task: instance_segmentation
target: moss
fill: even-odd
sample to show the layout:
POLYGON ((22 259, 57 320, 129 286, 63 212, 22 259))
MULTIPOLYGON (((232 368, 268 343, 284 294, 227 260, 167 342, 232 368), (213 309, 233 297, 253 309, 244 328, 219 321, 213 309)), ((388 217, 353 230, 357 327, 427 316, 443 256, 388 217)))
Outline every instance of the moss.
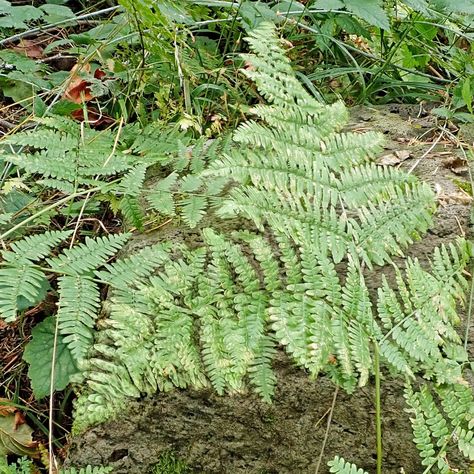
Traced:
POLYGON ((152 474, 191 474, 191 471, 187 465, 182 461, 176 458, 172 452, 169 451, 162 454, 158 463, 154 466, 150 472, 152 474))

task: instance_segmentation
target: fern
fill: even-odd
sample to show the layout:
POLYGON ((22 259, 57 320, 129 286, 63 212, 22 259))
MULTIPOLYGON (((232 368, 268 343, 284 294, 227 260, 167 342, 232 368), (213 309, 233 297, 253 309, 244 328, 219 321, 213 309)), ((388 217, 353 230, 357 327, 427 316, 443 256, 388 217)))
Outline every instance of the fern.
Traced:
POLYGON ((447 459, 448 448, 455 443, 460 451, 470 461, 474 460, 474 442, 473 438, 474 414, 474 401, 471 388, 463 384, 443 385, 435 390, 437 397, 433 395, 432 391, 425 383, 416 393, 408 383, 404 392, 408 407, 407 411, 411 416, 410 420, 412 425, 414 440, 422 459, 422 465, 430 468, 435 466, 441 474, 452 472, 447 459))
POLYGON ((261 229, 266 222, 275 231, 286 233, 293 240, 303 244, 307 236, 329 242, 329 255, 337 264, 348 254, 369 264, 389 262, 391 255, 398 254, 429 227, 434 206, 433 194, 429 187, 403 172, 376 166, 368 161, 380 150, 381 137, 375 134, 339 133, 340 128, 346 123, 347 115, 341 102, 329 107, 321 104, 311 97, 297 80, 288 60, 277 43, 273 26, 263 23, 260 28, 250 34, 249 43, 255 54, 243 56, 254 67, 243 72, 255 82, 260 91, 273 105, 258 105, 253 110, 262 122, 249 121, 238 128, 233 138, 241 146, 232 153, 211 162, 203 174, 210 178, 227 176, 239 183, 224 200, 219 212, 223 216, 243 215, 251 220, 261 229))
MULTIPOLYGON (((370 160, 379 151, 380 136, 340 133, 348 115, 341 103, 326 107, 314 100, 297 80, 271 26, 264 24, 248 40, 255 54, 244 57, 253 66, 245 72, 271 104, 256 106, 253 110, 259 121, 249 121, 240 126, 233 137, 236 146, 223 151, 218 157, 195 165, 196 176, 182 178, 180 172, 188 168, 185 159, 155 188, 156 201, 178 190, 209 199, 202 186, 217 179, 223 195, 214 201, 220 216, 244 216, 254 224, 258 232, 242 231, 225 237, 210 229, 202 230, 203 246, 189 249, 182 245, 167 252, 160 247, 154 265, 133 273, 133 281, 118 277, 115 271, 97 274, 105 280, 118 282, 110 301, 110 312, 86 361, 86 387, 76 402, 75 432, 116 415, 127 406, 127 399, 177 387, 200 387, 210 384, 219 394, 241 392, 250 386, 266 400, 271 400, 276 382, 271 363, 277 344, 283 347, 295 362, 315 377, 323 371, 348 393, 365 384, 373 372, 371 350, 376 346, 389 369, 411 379, 420 376, 435 386, 452 388, 466 383, 463 372, 467 354, 456 331, 456 304, 462 304, 466 281, 462 273, 472 253, 471 245, 464 241, 434 250, 431 269, 423 268, 416 259, 407 259, 404 270, 394 265, 394 285, 384 278, 376 298, 370 297, 364 273, 374 265, 387 263, 427 229, 434 211, 434 196, 429 187, 408 174, 374 166, 370 160)), ((409 393, 407 400, 415 409, 416 436, 428 463, 442 458, 443 450, 429 448, 433 433, 446 440, 445 425, 435 410, 436 403, 425 392, 419 397, 409 393)), ((472 421, 460 420, 457 410, 446 411, 463 455, 470 456, 472 421)), ((194 226, 203 217, 204 204, 192 208, 184 219, 194 226)), ((358 472, 356 467, 338 458, 332 464, 333 472, 358 472)), ((187 200, 178 202, 165 197, 167 211, 171 214, 187 200)), ((134 266, 133 257, 125 264, 134 266)))
POLYGON ((114 132, 110 130, 99 131, 86 128, 64 117, 36 118, 39 126, 33 130, 17 133, 6 138, 2 142, 10 146, 3 151, 2 157, 8 162, 15 165, 27 175, 33 175, 37 182, 47 187, 69 194, 99 189, 103 194, 100 198, 119 202, 116 211, 120 210, 127 224, 140 229, 143 225, 144 215, 143 203, 139 200, 143 191, 146 172, 150 167, 158 162, 157 151, 165 156, 169 154, 178 155, 178 134, 162 132, 160 137, 154 137, 154 153, 141 154, 135 145, 147 131, 141 131, 134 141, 128 128, 133 130, 132 126, 114 132), (160 138, 166 137, 166 141, 160 138))
POLYGON ((27 237, 12 244, 10 251, 2 251, 1 255, 3 261, 0 268, 0 288, 2 289, 0 299, 0 317, 9 323, 16 319, 19 307, 19 300, 23 298, 33 304, 37 302, 42 287, 48 283, 42 271, 36 268, 35 264, 40 261, 57 245, 69 236, 70 232, 54 231, 27 237))
POLYGON ((349 463, 339 456, 335 456, 333 460, 328 463, 328 465, 330 468, 329 472, 337 474, 367 474, 367 473, 353 464, 349 463))
MULTIPOLYGON (((204 217, 209 209, 215 206, 219 196, 229 181, 229 177, 217 177, 209 179, 202 175, 203 170, 220 155, 231 147, 228 137, 210 141, 202 139, 188 146, 178 143, 177 154, 174 161, 170 164, 173 168, 170 174, 157 182, 147 190, 147 198, 151 209, 156 211, 165 216, 171 216, 180 215, 185 225, 191 228, 196 227, 204 217)), ((142 143, 140 150, 149 150, 148 148, 144 148, 142 143)), ((152 146, 150 141, 147 146, 152 146)))

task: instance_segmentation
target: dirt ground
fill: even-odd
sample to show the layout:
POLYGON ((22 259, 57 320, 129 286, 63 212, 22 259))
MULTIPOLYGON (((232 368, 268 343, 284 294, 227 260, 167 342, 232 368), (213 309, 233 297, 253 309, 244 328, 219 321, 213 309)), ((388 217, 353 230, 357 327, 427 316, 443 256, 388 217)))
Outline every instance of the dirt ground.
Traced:
MULTIPOLYGON (((76 465, 95 464, 111 464, 115 473, 145 474, 164 452, 172 451, 176 457, 186 462, 194 473, 265 474, 314 473, 326 430, 328 412, 331 406, 335 388, 324 376, 312 382, 303 371, 294 367, 282 353, 274 363, 279 382, 276 396, 272 405, 265 404, 254 395, 227 397, 219 397, 208 391, 175 391, 131 404, 129 413, 121 419, 95 428, 72 440, 68 461, 76 465)), ((412 247, 408 253, 425 261, 435 246, 469 233, 471 200, 460 183, 469 181, 466 167, 448 129, 441 134, 432 117, 421 108, 394 105, 382 107, 359 107, 352 110, 351 129, 379 130, 388 137, 382 159, 396 161, 402 157, 401 167, 413 172, 431 184, 438 193, 439 207, 435 224, 422 241, 412 247)), ((329 472, 326 462, 338 454, 371 473, 375 471, 374 389, 369 385, 351 396, 339 391, 334 411, 320 474, 329 472)), ((412 442, 411 428, 404 407, 401 384, 387 377, 382 383, 383 411, 384 473, 420 474, 422 470, 419 464, 417 451, 412 442)), ((382 270, 373 279, 370 286, 377 287, 382 270)), ((471 342, 470 353, 474 356, 474 347, 471 342)), ((142 237, 137 245, 144 245, 142 237)), ((474 340, 472 327, 470 341, 474 340)))

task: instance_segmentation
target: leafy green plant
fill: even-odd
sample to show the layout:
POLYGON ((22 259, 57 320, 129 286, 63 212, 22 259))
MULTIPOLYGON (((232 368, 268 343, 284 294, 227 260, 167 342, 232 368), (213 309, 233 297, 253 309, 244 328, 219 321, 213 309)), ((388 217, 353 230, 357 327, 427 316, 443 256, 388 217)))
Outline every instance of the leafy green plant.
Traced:
MULTIPOLYGON (((378 374, 378 354, 392 371, 412 380, 421 375, 436 386, 456 387, 466 383, 463 372, 467 354, 455 327, 459 320, 455 309, 467 286, 463 271, 473 251, 466 240, 435 249, 429 272, 415 259, 406 259, 404 272, 394 264, 396 292, 385 278, 374 301, 365 285, 365 269, 388 262, 428 228, 435 205, 431 189, 411 175, 372 164, 369 159, 377 152, 380 142, 377 134, 340 133, 347 115, 343 105, 324 106, 312 98, 296 78, 270 24, 263 23, 248 39, 254 54, 243 57, 252 66, 245 71, 271 105, 256 105, 252 111, 261 121, 251 120, 241 125, 232 138, 240 145, 209 164, 201 174, 204 178, 225 177, 232 183, 217 212, 223 217, 244 216, 260 231, 241 231, 225 237, 208 228, 202 231, 204 246, 192 250, 181 244, 160 263, 157 274, 143 278, 122 278, 113 291, 109 316, 104 322, 85 372, 87 387, 76 403, 75 432, 112 417, 124 409, 129 398, 177 387, 202 387, 209 384, 220 394, 242 392, 249 383, 264 400, 271 401, 276 380, 270 363, 279 343, 295 361, 314 377, 323 371, 348 392, 366 384, 371 374, 378 374), (344 279, 336 270, 336 263, 346 263, 344 279)), ((460 424, 460 451, 471 459, 472 440, 464 431, 471 421, 467 419, 460 424)), ((127 274, 136 273, 148 259, 141 253, 131 256, 127 274)), ((463 392, 453 388, 452 395, 464 409, 472 405, 472 400, 463 400, 463 392)), ((333 468, 357 473, 353 466, 336 461, 333 468)), ((104 281, 120 271, 112 266, 104 281)))
POLYGON ((16 321, 19 313, 19 299, 22 298, 34 306, 47 295, 41 292, 50 274, 58 275, 58 310, 56 316, 48 318, 34 328, 32 341, 26 346, 24 357, 30 364, 29 374, 32 380, 32 386, 38 400, 51 392, 51 374, 54 373, 53 390, 63 390, 70 382, 70 378, 78 372, 78 367, 92 343, 94 326, 100 307, 100 291, 98 282, 94 277, 94 271, 106 264, 107 260, 119 251, 130 235, 124 234, 95 239, 88 239, 83 243, 66 250, 56 256, 48 258, 50 251, 71 235, 69 231, 54 231, 28 237, 14 243, 9 251, 3 251, 0 269, 0 284, 3 289, 3 296, 0 302, 0 317, 8 322, 16 321))
POLYGON ((34 472, 34 468, 33 464, 31 460, 25 457, 21 458, 15 463, 9 464, 6 456, 0 455, 0 474, 31 474, 34 472))
POLYGON ((329 472, 337 474, 367 474, 367 473, 353 464, 346 461, 342 458, 337 455, 333 460, 328 463, 330 470, 329 472))

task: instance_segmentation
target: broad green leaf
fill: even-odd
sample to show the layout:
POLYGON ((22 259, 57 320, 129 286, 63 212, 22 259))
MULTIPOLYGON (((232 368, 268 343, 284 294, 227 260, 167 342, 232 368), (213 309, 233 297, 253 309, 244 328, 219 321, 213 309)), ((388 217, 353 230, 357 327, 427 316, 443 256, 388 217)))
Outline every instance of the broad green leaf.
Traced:
POLYGON ((386 13, 380 5, 379 0, 345 0, 344 2, 347 9, 368 23, 388 31, 390 28, 389 20, 386 13))
POLYGON ((54 22, 60 21, 65 19, 74 18, 75 16, 71 9, 65 6, 59 5, 50 5, 46 4, 41 6, 40 9, 44 11, 46 15, 44 19, 45 21, 53 23, 54 22))
MULTIPOLYGON (((25 348, 23 359, 29 363, 28 377, 29 376, 35 397, 39 400, 50 394, 51 385, 51 373, 53 365, 53 358, 55 334, 55 321, 54 317, 49 317, 35 326, 32 332, 32 338, 25 348)), ((72 376, 76 374, 78 370, 70 351, 64 341, 62 336, 58 333, 56 343, 53 390, 63 390, 69 383, 72 376)))
POLYGON ((9 414, 5 416, 0 416, 0 456, 5 456, 10 454, 14 454, 20 456, 28 456, 35 457, 38 455, 37 444, 32 438, 33 430, 25 423, 17 425, 15 414, 9 414))

